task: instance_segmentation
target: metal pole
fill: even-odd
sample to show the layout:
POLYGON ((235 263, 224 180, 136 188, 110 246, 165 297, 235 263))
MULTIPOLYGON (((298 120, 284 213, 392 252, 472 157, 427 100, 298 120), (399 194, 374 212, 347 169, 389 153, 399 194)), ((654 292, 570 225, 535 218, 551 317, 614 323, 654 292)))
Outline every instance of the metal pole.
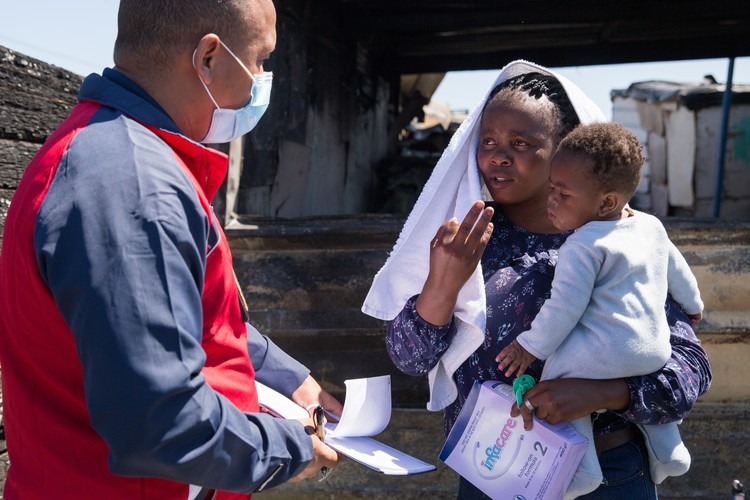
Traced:
POLYGON ((720 141, 719 149, 715 191, 713 203, 713 217, 718 219, 720 212, 723 183, 723 177, 725 161, 725 153, 728 131, 728 123, 731 106, 733 71, 735 59, 733 55, 729 60, 728 70, 722 104, 722 117, 720 141))

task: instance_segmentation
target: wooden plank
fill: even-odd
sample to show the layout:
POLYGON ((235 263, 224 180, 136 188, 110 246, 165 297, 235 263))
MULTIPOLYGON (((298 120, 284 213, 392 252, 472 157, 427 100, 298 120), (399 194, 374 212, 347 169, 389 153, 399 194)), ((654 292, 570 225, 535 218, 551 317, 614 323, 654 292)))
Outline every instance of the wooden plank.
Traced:
POLYGON ((0 138, 20 140, 39 143, 43 142, 67 115, 75 104, 82 77, 57 67, 15 52, 0 45, 0 138))
MULTIPOLYGON (((4 189, 0 188, 0 248, 2 248, 2 236, 5 222, 9 206, 15 190, 4 189)), ((0 402, 2 396, 0 393, 0 402)))
POLYGON ((40 148, 40 144, 4 139, 0 139, 0 188, 7 189, 15 189, 23 174, 27 165, 40 148))
POLYGON ((385 375, 391 375, 392 399, 394 406, 402 407, 423 408, 429 398, 429 390, 427 384, 427 377, 417 377, 409 376, 399 371, 390 359, 385 347, 384 331, 340 330, 336 331, 314 333, 300 332, 296 334, 270 335, 271 339, 286 352, 310 369, 312 374, 326 390, 343 402, 345 391, 343 383, 347 379, 385 375))

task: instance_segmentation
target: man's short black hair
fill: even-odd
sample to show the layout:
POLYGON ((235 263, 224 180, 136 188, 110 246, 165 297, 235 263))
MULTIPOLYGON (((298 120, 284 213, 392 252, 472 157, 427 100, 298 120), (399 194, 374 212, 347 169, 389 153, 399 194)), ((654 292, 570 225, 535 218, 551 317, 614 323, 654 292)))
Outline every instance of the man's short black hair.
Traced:
POLYGON ((115 61, 124 53, 141 55, 149 64, 160 65, 168 64, 177 53, 188 48, 197 46, 199 40, 206 34, 215 33, 230 47, 236 42, 247 36, 247 24, 243 22, 247 15, 247 6, 252 0, 120 0, 118 16, 118 32, 115 44, 115 61))

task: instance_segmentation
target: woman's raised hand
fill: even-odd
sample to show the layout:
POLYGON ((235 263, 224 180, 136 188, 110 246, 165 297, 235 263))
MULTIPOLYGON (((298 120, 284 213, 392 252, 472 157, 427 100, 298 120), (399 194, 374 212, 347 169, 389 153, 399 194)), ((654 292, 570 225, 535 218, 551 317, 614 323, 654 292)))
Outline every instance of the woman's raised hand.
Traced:
POLYGON ((421 294, 416 303, 417 312, 426 321, 435 325, 443 325, 450 322, 459 292, 476 268, 487 245, 493 229, 491 221, 494 212, 493 208, 484 206, 484 202, 476 201, 460 224, 455 217, 441 225, 431 243, 429 273, 421 294))

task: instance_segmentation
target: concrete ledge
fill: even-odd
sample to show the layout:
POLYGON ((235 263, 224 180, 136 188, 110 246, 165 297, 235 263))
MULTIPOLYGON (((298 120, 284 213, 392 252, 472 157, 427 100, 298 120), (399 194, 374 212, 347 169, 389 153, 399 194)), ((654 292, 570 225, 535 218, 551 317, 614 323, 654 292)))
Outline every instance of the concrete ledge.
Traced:
POLYGON ((427 496, 434 499, 450 499, 456 497, 458 476, 437 458, 442 447, 443 412, 429 412, 425 410, 409 410, 397 409, 393 411, 390 424, 386 431, 376 437, 379 441, 410 454, 426 462, 437 466, 437 471, 411 476, 388 476, 378 473, 345 458, 333 474, 323 482, 313 480, 297 483, 283 485, 273 490, 254 495, 259 500, 297 500, 301 498, 314 500, 333 499, 352 499, 397 498, 401 500, 423 499, 427 496))
POLYGON ((667 479, 659 488, 660 498, 679 499, 729 499, 732 479, 739 479, 746 484, 750 481, 750 456, 745 449, 750 435, 750 403, 709 403, 699 402, 689 416, 680 427, 683 438, 692 456, 692 465, 690 471, 682 477, 667 479))
MULTIPOLYGON (((442 412, 433 413, 425 410, 405 410, 395 409, 386 432, 376 438, 381 441, 437 466, 437 471, 420 475, 404 477, 385 476, 345 459, 330 478, 323 482, 313 480, 283 486, 254 496, 254 498, 272 500, 295 500, 302 498, 315 500, 332 499, 371 499, 376 498, 423 499, 427 496, 436 499, 454 499, 456 495, 458 476, 437 458, 443 442, 442 431, 442 412)), ((682 435, 692 455, 693 465, 685 476, 667 479, 657 490, 662 499, 728 499, 732 479, 739 479, 746 483, 750 477, 750 455, 744 452, 750 433, 750 403, 718 404, 699 402, 681 426, 682 435)))
POLYGON ((345 248, 350 249, 362 248, 369 249, 381 248, 390 251, 405 221, 405 215, 387 214, 359 214, 350 216, 325 216, 303 217, 288 219, 245 216, 227 225, 225 231, 233 249, 233 253, 243 250, 263 250, 280 249, 284 250, 345 248))

